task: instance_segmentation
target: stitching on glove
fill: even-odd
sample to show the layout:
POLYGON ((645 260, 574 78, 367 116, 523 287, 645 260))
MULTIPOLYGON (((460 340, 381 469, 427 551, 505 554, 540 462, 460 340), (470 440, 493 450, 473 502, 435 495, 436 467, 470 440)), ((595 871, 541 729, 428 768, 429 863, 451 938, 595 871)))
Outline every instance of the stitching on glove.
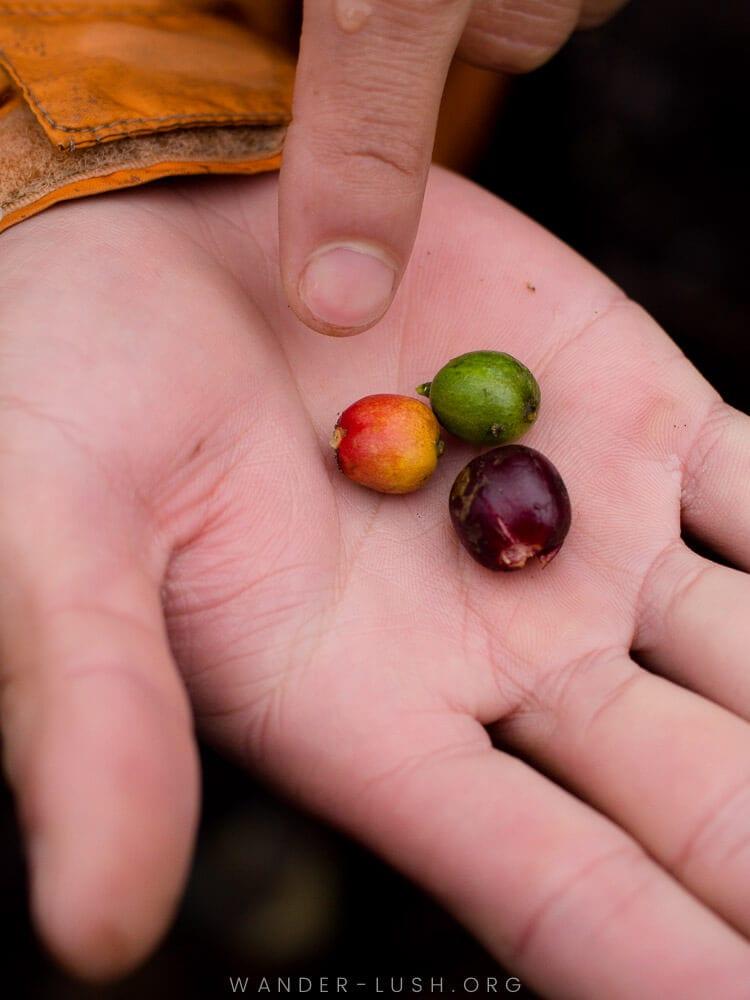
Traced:
POLYGON ((46 5, 35 8, 17 7, 13 5, 0 4, 0 15, 38 17, 48 17, 81 15, 85 16, 94 15, 105 17, 135 16, 150 17, 160 17, 168 14, 197 13, 193 8, 178 8, 166 6, 162 8, 153 8, 125 7, 118 10, 93 6, 66 7, 62 6, 46 5))
MULTIPOLYGON (((182 115, 168 115, 162 116, 119 119, 93 126, 69 126, 58 123, 46 109, 31 89, 23 80, 4 50, 0 49, 0 59, 13 77, 17 84, 46 121, 56 130, 70 133, 77 132, 95 133, 110 128, 135 124, 145 125, 169 122, 173 124, 179 124, 198 121, 215 124, 223 123, 260 124, 270 124, 267 120, 257 115, 233 113, 229 114, 193 113, 182 115)), ((280 121, 272 124, 284 124, 280 121)))

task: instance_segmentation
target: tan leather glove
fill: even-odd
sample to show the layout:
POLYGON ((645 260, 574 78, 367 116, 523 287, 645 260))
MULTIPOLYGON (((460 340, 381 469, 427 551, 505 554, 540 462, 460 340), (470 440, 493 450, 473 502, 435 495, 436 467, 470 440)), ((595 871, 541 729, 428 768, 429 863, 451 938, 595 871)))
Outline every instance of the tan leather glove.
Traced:
POLYGON ((166 175, 208 173, 251 173, 278 167, 284 131, 290 116, 293 63, 283 52, 219 9, 211 0, 0 0, 0 231, 59 201, 134 185, 166 175))

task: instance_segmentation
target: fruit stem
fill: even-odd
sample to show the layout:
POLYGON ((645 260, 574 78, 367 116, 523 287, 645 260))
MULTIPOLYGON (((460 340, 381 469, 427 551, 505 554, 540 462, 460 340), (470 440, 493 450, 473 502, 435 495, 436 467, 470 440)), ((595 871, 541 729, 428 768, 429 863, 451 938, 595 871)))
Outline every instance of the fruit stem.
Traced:
POLYGON ((431 380, 418 386, 415 391, 420 395, 424 396, 429 398, 430 394, 431 386, 431 380))
POLYGON ((330 438, 329 445, 336 451, 347 433, 347 430, 339 426, 336 426, 330 438))

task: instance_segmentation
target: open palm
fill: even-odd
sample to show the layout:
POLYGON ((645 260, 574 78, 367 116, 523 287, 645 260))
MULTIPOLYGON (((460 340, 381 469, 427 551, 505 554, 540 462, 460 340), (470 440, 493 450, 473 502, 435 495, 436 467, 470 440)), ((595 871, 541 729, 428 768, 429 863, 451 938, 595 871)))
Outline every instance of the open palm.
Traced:
POLYGON ((37 920, 56 954, 86 975, 107 975, 137 960, 160 933, 179 894, 191 850, 198 796, 192 725, 308 805, 353 832, 431 890, 523 979, 555 998, 747 996, 750 979, 750 734, 748 576, 698 557, 679 540, 681 522, 740 567, 750 568, 750 419, 727 408, 653 321, 575 254, 491 196, 448 174, 432 174, 421 235, 395 306, 381 326, 357 338, 336 341, 310 334, 285 306, 278 276, 275 179, 172 183, 57 208, 6 234, 0 261, 0 525, 3 724, 7 764, 28 833, 37 920), (541 417, 524 441, 548 454, 568 484, 573 507, 572 533, 554 563, 496 575, 473 564, 452 533, 446 509, 450 483, 473 451, 452 441, 427 488, 408 497, 384 497, 356 487, 337 472, 327 440, 338 413, 356 398, 375 391, 410 392, 458 352, 482 348, 507 350, 532 367, 542 387, 541 417))

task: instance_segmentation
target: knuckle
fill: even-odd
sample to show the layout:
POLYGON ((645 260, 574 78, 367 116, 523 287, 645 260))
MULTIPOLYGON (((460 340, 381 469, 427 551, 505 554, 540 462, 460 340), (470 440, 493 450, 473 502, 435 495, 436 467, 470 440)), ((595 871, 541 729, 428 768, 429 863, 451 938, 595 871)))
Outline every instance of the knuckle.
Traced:
POLYGON ((409 149, 407 144, 395 143, 391 141, 390 145, 361 147, 354 145, 341 151, 341 157, 349 163, 356 163, 358 171, 364 174, 365 183, 368 177, 378 175, 384 172, 394 174, 400 179, 415 180, 421 177, 424 172, 424 167, 420 151, 409 149))
MULTIPOLYGON (((679 618, 685 614, 686 609, 692 606, 696 613, 703 603, 704 588, 709 578, 721 580, 722 569, 715 563, 706 561, 691 570, 673 589, 661 614, 662 620, 665 624, 679 627, 679 618)), ((674 542, 676 552, 679 543, 674 542)))
POLYGON ((726 872, 729 863, 738 863, 740 856, 745 855, 750 847, 750 775, 743 777, 739 784, 735 784, 716 801, 712 802, 702 813, 670 864, 670 868, 680 877, 699 869, 726 872))
POLYGON ((455 763, 460 769, 467 761, 473 761, 492 750, 488 738, 477 734, 471 725, 469 733, 458 731, 448 739, 438 739, 427 741, 412 753, 404 755, 399 751, 393 763, 384 764, 380 761, 368 772, 358 778, 358 800, 361 804, 380 809, 385 798, 391 802, 394 796, 406 796, 423 781, 425 774, 438 771, 443 774, 455 763))
POLYGON ((459 11, 467 7, 467 0, 386 0, 386 6, 396 13, 403 13, 421 16, 432 14, 438 14, 444 11, 448 12, 459 11))
POLYGON ((637 625, 632 644, 633 649, 643 652, 649 651, 664 633, 665 629, 671 621, 679 599, 684 593, 684 581, 693 584, 695 573, 690 571, 685 575, 685 560, 686 554, 681 538, 672 538, 656 554, 643 575, 641 584, 634 601, 634 614, 637 625), (666 589, 670 591, 670 597, 666 604, 660 596, 666 589), (675 587, 673 582, 680 578, 680 586, 675 587))
POLYGON ((626 4, 627 0, 584 0, 579 21, 578 27, 582 29, 595 28, 605 23, 615 15, 626 4))
POLYGON ((405 180, 414 182, 423 178, 429 162, 429 154, 419 134, 401 116, 385 110, 380 114, 376 106, 363 108, 346 115, 319 116, 311 144, 317 159, 334 167, 347 182, 367 185, 385 171, 393 175, 401 187, 405 180))
POLYGON ((464 35, 459 50, 461 57, 477 67, 515 74, 521 74, 533 71, 543 65, 556 52, 556 47, 539 46, 493 34, 479 33, 472 31, 464 35))
POLYGON ((613 921, 652 887, 654 875, 651 863, 646 854, 635 843, 624 840, 602 853, 601 847, 589 852, 584 861, 561 875, 556 870, 554 882, 547 887, 522 924, 511 947, 512 961, 516 963, 528 956, 540 938, 559 922, 573 920, 588 924, 593 932, 613 921), (606 894, 596 890, 596 884, 607 886, 606 894))
POLYGON ((683 514, 705 502, 702 484, 710 470, 711 461, 717 451, 734 430, 736 411, 717 398, 706 415, 685 460, 682 487, 682 504, 683 514))
POLYGON ((514 73, 529 72, 544 64, 563 44, 575 28, 578 16, 579 0, 516 0, 499 8, 492 0, 487 0, 474 8, 461 43, 461 53, 473 62, 492 68, 514 73))
POLYGON ((583 746, 591 733, 620 703, 643 678, 643 673, 618 645, 609 649, 590 652, 571 661, 565 668, 554 671, 537 688, 535 698, 554 725, 577 734, 576 738, 583 746))

